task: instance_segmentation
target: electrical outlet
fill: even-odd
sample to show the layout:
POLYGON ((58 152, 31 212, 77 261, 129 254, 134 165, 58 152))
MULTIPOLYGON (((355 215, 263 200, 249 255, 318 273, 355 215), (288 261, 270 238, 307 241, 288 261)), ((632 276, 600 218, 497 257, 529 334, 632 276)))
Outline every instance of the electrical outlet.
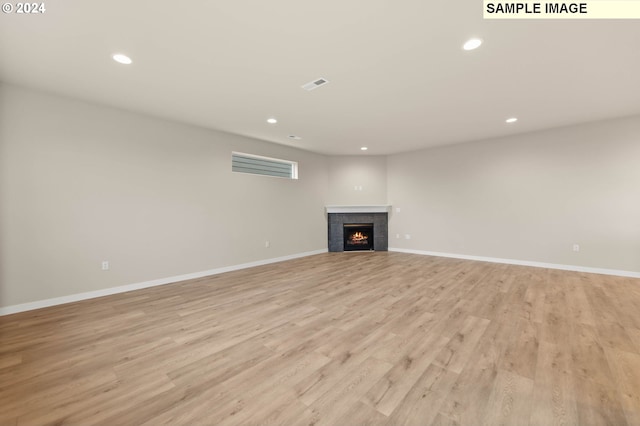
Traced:
POLYGON ((265 248, 269 248, 270 246, 270 241, 266 240, 265 243, 265 248))
POLYGON ((396 238, 399 239, 400 239, 400 234, 396 234, 396 238))
POLYGON ((409 234, 405 234, 405 239, 407 239, 407 240, 411 239, 411 235, 409 234))
POLYGON ((110 269, 110 266, 109 261, 102 261, 101 268, 104 272, 105 271, 110 269))
POLYGON ((396 213, 400 213, 401 212, 401 208, 400 207, 396 207, 395 209, 396 213))
POLYGON ((574 244, 573 247, 573 251, 575 252, 579 252, 580 250, 580 245, 578 244, 574 244))

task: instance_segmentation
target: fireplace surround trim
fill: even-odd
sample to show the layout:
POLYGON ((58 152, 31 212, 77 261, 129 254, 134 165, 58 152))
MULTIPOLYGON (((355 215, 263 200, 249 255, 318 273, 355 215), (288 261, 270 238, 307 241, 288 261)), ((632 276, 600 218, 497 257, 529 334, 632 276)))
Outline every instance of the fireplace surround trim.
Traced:
POLYGON ((334 205, 329 206, 325 206, 326 212, 329 213, 389 213, 391 209, 391 205, 350 205, 346 206, 334 205))

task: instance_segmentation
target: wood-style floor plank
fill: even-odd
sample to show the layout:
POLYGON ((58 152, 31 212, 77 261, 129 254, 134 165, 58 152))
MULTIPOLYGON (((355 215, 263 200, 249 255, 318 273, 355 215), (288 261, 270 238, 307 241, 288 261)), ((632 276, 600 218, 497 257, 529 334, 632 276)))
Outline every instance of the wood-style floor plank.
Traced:
POLYGON ((569 345, 558 345, 541 341, 536 371, 530 421, 530 425, 578 425, 578 407, 576 398, 581 389, 576 389, 571 371, 571 354, 569 345))
POLYGON ((530 402, 533 390, 533 380, 523 377, 511 372, 499 370, 492 392, 488 400, 488 404, 483 424, 487 426, 500 425, 528 425, 529 421, 531 406, 530 402))
POLYGON ((0 425, 192 425, 489 425, 640 425, 640 280, 629 278, 377 251, 373 253, 329 253, 142 290, 0 317, 0 425))

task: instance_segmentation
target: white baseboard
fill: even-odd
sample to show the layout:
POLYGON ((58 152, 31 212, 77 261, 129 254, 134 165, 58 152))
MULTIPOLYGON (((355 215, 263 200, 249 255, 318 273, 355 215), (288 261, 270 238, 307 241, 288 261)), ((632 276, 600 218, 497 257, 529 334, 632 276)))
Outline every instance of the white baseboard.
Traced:
POLYGON ((457 254, 417 250, 397 248, 389 248, 388 251, 414 254, 470 260, 482 261, 486 262, 508 264, 555 269, 580 272, 619 276, 636 278, 640 278, 640 273, 638 272, 597 268, 571 265, 567 265, 530 261, 488 257, 457 254))
POLYGON ((115 294, 188 280, 259 266, 270 264, 323 253, 327 253, 327 249, 317 250, 290 255, 224 267, 198 272, 186 274, 126 285, 70 295, 4 307, 0 307, 0 316, 38 309, 63 304, 115 294))

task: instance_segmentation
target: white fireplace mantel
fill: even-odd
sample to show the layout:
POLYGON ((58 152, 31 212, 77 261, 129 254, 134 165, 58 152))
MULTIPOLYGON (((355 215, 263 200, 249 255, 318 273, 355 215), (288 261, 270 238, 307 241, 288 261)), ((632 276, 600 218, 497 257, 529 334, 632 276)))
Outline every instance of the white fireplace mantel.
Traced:
POLYGON ((341 206, 333 205, 331 206, 325 206, 327 213, 388 213, 392 207, 389 205, 359 205, 341 206))

